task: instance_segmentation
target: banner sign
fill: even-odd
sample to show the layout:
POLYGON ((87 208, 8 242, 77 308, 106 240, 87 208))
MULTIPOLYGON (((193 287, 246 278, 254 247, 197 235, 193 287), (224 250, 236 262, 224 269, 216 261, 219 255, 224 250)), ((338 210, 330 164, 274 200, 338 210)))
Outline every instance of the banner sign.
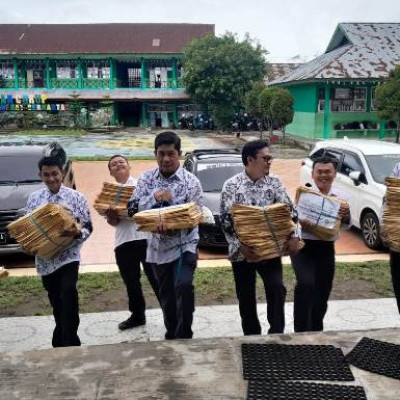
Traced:
POLYGON ((2 94, 0 97, 0 112, 13 111, 69 111, 69 104, 59 103, 47 103, 47 96, 44 94, 27 95, 22 95, 2 94))

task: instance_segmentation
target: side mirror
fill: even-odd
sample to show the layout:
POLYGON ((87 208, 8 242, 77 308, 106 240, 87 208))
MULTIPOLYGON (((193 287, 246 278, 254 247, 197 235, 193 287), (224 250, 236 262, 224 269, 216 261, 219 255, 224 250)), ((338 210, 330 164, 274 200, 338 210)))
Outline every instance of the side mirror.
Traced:
POLYGON ((364 173, 360 171, 353 171, 349 173, 350 180, 351 178, 356 186, 357 186, 361 183, 367 183, 365 177, 364 173))

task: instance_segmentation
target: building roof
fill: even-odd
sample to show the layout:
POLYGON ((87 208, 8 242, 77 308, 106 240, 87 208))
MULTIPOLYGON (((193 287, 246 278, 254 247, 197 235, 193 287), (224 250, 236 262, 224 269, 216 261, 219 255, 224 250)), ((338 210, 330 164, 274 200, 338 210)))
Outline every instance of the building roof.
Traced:
POLYGON ((210 24, 123 23, 111 23, 108 24, 0 24, 0 55, 8 54, 12 55, 25 54, 90 54, 157 53, 181 53, 183 49, 192 39, 204 36, 208 34, 214 34, 214 25, 210 24))
POLYGON ((325 53, 309 62, 302 65, 290 73, 273 81, 272 84, 285 83, 296 81, 312 81, 322 79, 380 79, 388 76, 390 70, 400 63, 400 23, 340 23, 334 33, 325 53))
POLYGON ((282 77, 288 74, 301 65, 300 63, 269 63, 267 66, 267 73, 264 80, 266 84, 267 83, 273 81, 282 77))

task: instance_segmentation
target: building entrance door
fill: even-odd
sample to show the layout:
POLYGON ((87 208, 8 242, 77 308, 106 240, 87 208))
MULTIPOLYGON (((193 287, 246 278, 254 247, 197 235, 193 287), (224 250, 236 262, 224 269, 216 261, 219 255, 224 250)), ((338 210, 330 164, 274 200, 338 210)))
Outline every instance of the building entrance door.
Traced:
POLYGON ((128 102, 117 102, 117 110, 118 114, 119 122, 123 124, 127 127, 135 127, 139 126, 141 113, 142 104, 139 102, 126 101, 128 102))

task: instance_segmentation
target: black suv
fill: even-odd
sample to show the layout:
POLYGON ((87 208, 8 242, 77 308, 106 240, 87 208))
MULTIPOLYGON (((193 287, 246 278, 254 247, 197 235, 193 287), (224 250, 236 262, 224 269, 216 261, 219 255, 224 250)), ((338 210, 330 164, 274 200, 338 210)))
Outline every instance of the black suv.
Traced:
POLYGON ((75 181, 71 162, 68 158, 63 148, 57 142, 53 142, 47 145, 22 145, 0 146, 0 255, 21 252, 21 247, 9 236, 6 226, 15 220, 22 214, 28 198, 30 194, 43 186, 38 173, 38 162, 44 156, 54 156, 60 158, 66 172, 64 183, 67 186, 75 189, 75 181))
POLYGON ((227 243, 221 227, 219 215, 220 213, 220 196, 223 185, 225 181, 234 175, 244 170, 241 155, 241 150, 236 148, 227 148, 223 149, 199 149, 185 154, 184 168, 192 173, 200 180, 204 194, 204 212, 207 217, 205 222, 199 225, 199 230, 200 240, 199 245, 206 247, 227 247, 227 243))

